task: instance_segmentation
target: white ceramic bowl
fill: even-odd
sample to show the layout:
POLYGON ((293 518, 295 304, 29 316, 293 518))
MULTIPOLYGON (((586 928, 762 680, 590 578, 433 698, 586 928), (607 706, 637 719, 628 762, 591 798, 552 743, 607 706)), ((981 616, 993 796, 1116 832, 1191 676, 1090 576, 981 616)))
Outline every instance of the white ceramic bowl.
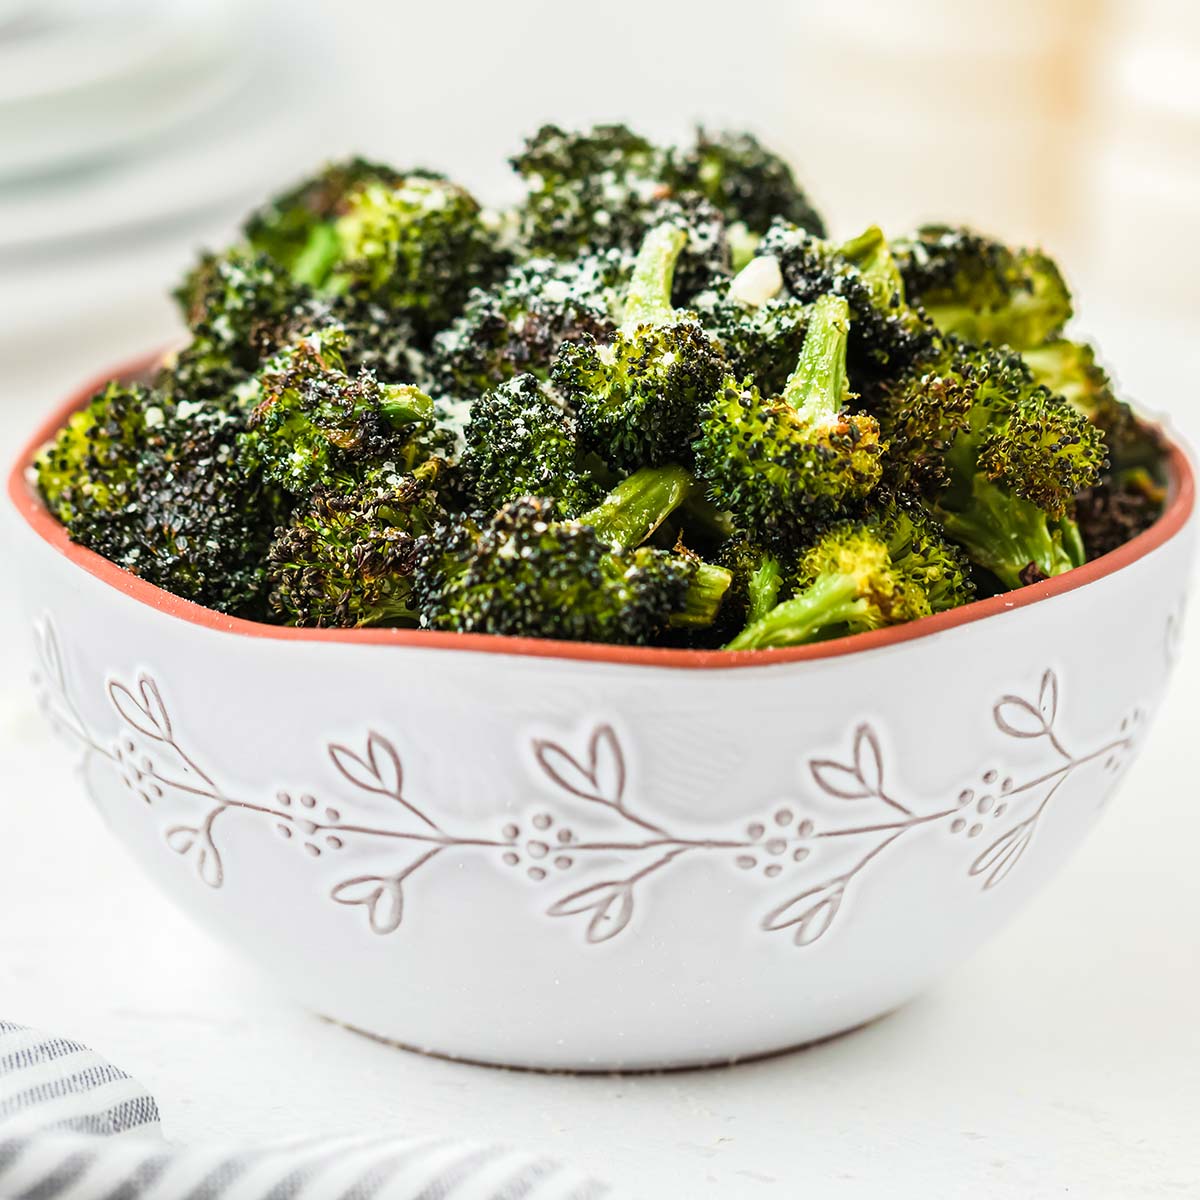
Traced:
POLYGON ((399 631, 298 631, 233 620, 174 598, 70 543, 28 485, 25 469, 36 447, 91 391, 85 388, 46 422, 10 477, 20 562, 47 710, 83 757, 89 790, 111 826, 171 897, 318 1013, 410 1047, 487 1063, 577 1069, 673 1067, 761 1055, 851 1029, 904 1003, 987 938, 1056 870, 1094 822, 1146 733, 1174 656, 1193 544, 1191 467, 1175 450, 1169 508, 1156 526, 1118 551, 1063 577, 905 626, 804 649, 735 655, 593 646, 399 631))

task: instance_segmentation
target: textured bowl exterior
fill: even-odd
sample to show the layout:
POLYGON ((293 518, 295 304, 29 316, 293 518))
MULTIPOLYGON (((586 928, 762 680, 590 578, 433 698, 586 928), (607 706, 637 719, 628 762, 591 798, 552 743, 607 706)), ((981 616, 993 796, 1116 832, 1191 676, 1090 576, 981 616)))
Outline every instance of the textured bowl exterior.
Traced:
POLYGON ((1170 533, 1119 568, 1025 606, 850 652, 795 659, 756 654, 724 668, 607 651, 609 658, 403 641, 307 637, 187 615, 121 589, 18 516, 12 521, 47 712, 82 756, 88 789, 110 826, 169 895, 230 945, 259 962, 302 1003, 339 1021, 412 1047, 483 1062, 549 1068, 602 1069, 682 1066, 759 1055, 845 1031, 901 1005, 981 943, 1055 871, 1094 823, 1145 736, 1175 656, 1194 537, 1189 502, 1170 533))

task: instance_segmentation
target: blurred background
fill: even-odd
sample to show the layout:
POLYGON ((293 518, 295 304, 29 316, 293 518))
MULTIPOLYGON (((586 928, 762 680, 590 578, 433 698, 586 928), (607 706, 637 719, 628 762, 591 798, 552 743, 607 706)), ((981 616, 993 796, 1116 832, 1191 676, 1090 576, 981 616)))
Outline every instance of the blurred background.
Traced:
POLYGON ((81 378, 177 334, 168 290, 199 247, 227 240, 247 207, 327 157, 352 151, 446 170, 494 201, 511 189, 504 160, 545 119, 567 125, 619 118, 666 138, 696 123, 747 127, 787 154, 836 233, 849 234, 874 220, 895 233, 931 217, 966 222, 1016 240, 1040 242, 1060 259, 1077 292, 1082 331, 1095 335, 1129 394, 1188 423, 1196 403, 1180 385, 1200 362, 1192 330, 1200 308, 1200 242, 1193 229, 1200 206, 1200 6, 1192 0, 1013 0, 1001 7, 936 0, 742 0, 729 10, 657 0, 610 0, 600 15, 549 0, 419 5, 353 0, 0 0, 0 436, 8 446, 45 407, 81 378))

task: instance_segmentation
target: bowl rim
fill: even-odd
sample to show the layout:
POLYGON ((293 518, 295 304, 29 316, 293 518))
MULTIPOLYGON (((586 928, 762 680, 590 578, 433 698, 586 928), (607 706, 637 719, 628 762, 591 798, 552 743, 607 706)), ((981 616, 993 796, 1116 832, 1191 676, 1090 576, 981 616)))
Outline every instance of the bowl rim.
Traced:
POLYGON ((1113 551, 1057 577, 903 624, 800 647, 735 651, 626 646, 485 634, 390 628, 336 629, 295 628, 230 616, 169 593, 71 540, 64 526, 50 513, 29 476, 34 458, 70 414, 78 410, 111 379, 132 380, 144 375, 163 360, 161 349, 124 362, 78 387, 40 422, 18 454, 8 476, 8 495, 19 516, 39 537, 70 562, 121 593, 164 614, 204 628, 230 634, 287 641, 379 645, 684 669, 731 669, 767 666, 845 656, 916 640, 1057 597, 1118 572, 1166 544, 1187 524, 1195 504, 1195 479, 1190 459, 1175 438, 1159 425, 1167 447, 1168 499, 1164 511, 1151 527, 1113 551))

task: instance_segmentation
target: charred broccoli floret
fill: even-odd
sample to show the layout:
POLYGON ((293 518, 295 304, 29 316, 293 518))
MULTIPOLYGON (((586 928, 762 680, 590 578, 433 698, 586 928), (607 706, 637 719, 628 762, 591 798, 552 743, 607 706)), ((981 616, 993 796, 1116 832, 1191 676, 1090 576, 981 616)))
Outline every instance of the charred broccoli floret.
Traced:
POLYGON ((901 487, 915 487, 928 496, 949 535, 963 545, 972 559, 1012 588, 1060 573, 1084 561, 1077 530, 1069 516, 1075 492, 1096 483, 1105 464, 1104 435, 1062 399, 1036 383, 1019 355, 1003 350, 970 347, 950 339, 939 358, 895 387, 890 394, 883 425, 891 443, 887 464, 891 478, 901 487))
POLYGON ((516 213, 520 241, 531 254, 570 258, 601 247, 636 248, 648 226, 647 214, 656 202, 670 195, 670 187, 664 180, 666 153, 623 125, 599 125, 586 132, 570 132, 548 124, 527 141, 523 151, 509 160, 527 186, 527 193, 516 213))
POLYGON ((671 159, 670 180, 678 191, 699 191, 720 210, 729 222, 740 222, 752 233, 763 234, 777 217, 820 237, 825 236, 824 223, 796 181, 790 167, 749 133, 723 132, 711 135, 701 128, 692 147, 671 159))
POLYGON ((572 521, 559 519, 552 501, 531 496, 515 500, 484 523, 471 520, 427 538, 416 575, 425 626, 437 629, 643 645, 672 628, 705 627, 715 620, 730 574, 685 552, 667 551, 640 545, 681 500, 689 481, 677 467, 640 472, 623 483, 597 508, 572 521))
POLYGON ((720 353, 691 315, 674 310, 670 300, 673 272, 687 235, 668 223, 652 229, 639 252, 624 302, 622 324, 608 345, 588 336, 563 348, 552 370, 552 380, 576 410, 586 445, 620 470, 689 459, 699 402, 713 391, 726 371, 720 353))
MULTIPOLYGON (((345 210, 350 195, 365 185, 375 183, 389 188, 400 182, 402 175, 392 167, 357 157, 327 165, 316 175, 288 189, 250 216, 244 227, 244 233, 255 251, 268 255, 300 282, 316 286, 324 283, 340 251, 333 224, 345 210)), ((435 178, 430 172, 414 172, 428 178, 435 178)))
POLYGON ((405 311, 431 336, 457 314, 472 287, 488 284, 504 266, 504 257, 477 201, 464 188, 445 180, 426 176, 407 176, 393 187, 371 182, 350 194, 334 228, 338 248, 329 278, 330 288, 365 294, 391 307, 405 311))
POLYGON ((882 476, 878 422, 871 416, 849 412, 850 393, 846 373, 846 347, 851 325, 847 302, 840 296, 826 295, 814 304, 798 364, 780 396, 765 399, 753 381, 726 377, 701 415, 695 447, 696 467, 714 503, 731 511, 740 526, 754 536, 786 542, 801 538, 814 521, 825 520, 871 492, 882 476))
POLYGON ((273 526, 285 508, 275 493, 245 476, 236 463, 235 445, 241 423, 238 415, 212 406, 174 406, 165 395, 144 387, 111 383, 69 422, 37 461, 38 480, 49 505, 75 540, 140 577, 179 596, 224 612, 256 616, 264 585, 263 559, 273 526))
POLYGON ((853 332, 848 350, 852 372, 865 395, 868 383, 877 378, 893 376, 930 351, 933 336, 927 319, 907 302, 903 281, 882 232, 875 226, 840 246, 820 239, 789 223, 776 220, 759 246, 759 255, 776 258, 790 296, 802 303, 811 303, 824 294, 844 296, 850 307, 853 332))
POLYGON ((892 244, 910 302, 921 304, 939 329, 974 343, 1006 344, 1018 350, 1034 347, 1058 335, 1072 313, 1071 295, 1054 261, 1040 251, 1014 248, 966 229, 930 224, 892 244))
POLYGON ((423 456, 419 434, 427 432, 434 402, 413 385, 379 383, 372 373, 363 369, 353 377, 346 372, 342 354, 347 337, 336 327, 303 338, 264 365, 246 399, 250 407, 246 430, 238 437, 239 460, 246 471, 298 495, 316 487, 351 486, 368 468, 409 469, 423 456))
POLYGON ((320 487, 275 534, 267 555, 268 609, 274 617, 292 626, 347 627, 415 624, 419 615, 411 600, 412 577, 417 561, 419 540, 445 518, 435 487, 436 470, 432 462, 409 474, 360 485, 348 493, 320 487))
POLYGON ((800 645, 913 620, 969 602, 974 594, 967 561, 957 549, 941 537, 935 525, 921 513, 890 502, 878 507, 864 519, 847 521, 834 526, 800 556, 792 595, 753 621, 727 645, 736 650, 800 645))
POLYGON ((607 255, 590 255, 578 260, 531 259, 513 266, 494 289, 472 291, 461 316, 435 338, 430 370, 438 390, 455 396, 474 397, 523 371, 547 378, 552 359, 561 344, 577 342, 588 334, 599 342, 608 341, 616 327, 611 315, 617 299, 611 282, 624 258, 618 251, 607 255))
POLYGON ((461 475, 478 507, 488 512, 528 494, 557 500, 560 512, 572 517, 592 505, 602 492, 584 467, 574 415, 533 375, 522 373, 474 401, 465 431, 465 447, 460 458, 461 475))
POLYGON ((1111 467, 1117 471, 1135 468, 1154 468, 1162 460, 1163 444, 1158 431, 1140 420, 1129 405, 1118 398, 1108 374, 1098 362, 1090 344, 1058 339, 1040 346, 1022 351, 1021 355, 1037 381, 1065 399, 1104 433, 1111 467))

